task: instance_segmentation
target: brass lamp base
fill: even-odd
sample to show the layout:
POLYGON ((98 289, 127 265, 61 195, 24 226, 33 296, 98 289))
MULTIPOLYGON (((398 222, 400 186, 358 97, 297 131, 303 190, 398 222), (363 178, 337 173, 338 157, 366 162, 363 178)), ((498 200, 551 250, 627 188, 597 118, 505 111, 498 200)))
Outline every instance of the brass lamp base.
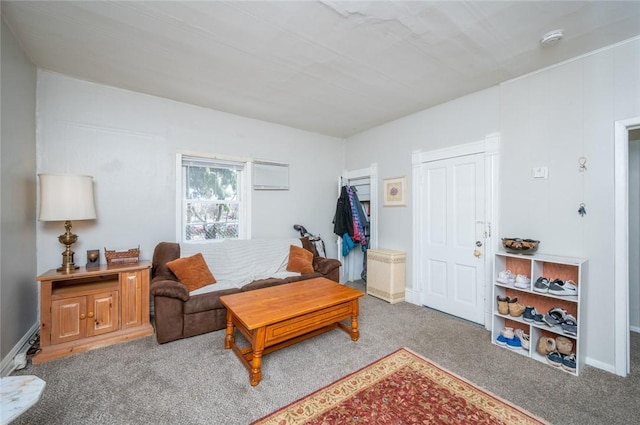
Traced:
POLYGON ((57 271, 69 273, 74 270, 79 269, 79 266, 74 265, 74 252, 71 248, 71 245, 77 241, 78 237, 77 235, 71 233, 72 226, 70 221, 65 221, 65 234, 59 236, 58 239, 60 243, 66 246, 65 251, 62 252, 62 263, 61 267, 57 268, 57 271))

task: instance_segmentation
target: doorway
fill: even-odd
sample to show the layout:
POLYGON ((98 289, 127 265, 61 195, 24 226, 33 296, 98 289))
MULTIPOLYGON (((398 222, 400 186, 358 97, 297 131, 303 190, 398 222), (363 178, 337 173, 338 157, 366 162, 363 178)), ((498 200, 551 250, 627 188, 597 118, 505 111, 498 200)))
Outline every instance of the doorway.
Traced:
POLYGON ((615 202, 614 231, 615 237, 614 260, 615 292, 614 309, 615 313, 614 342, 614 365, 616 374, 624 377, 630 373, 630 334, 631 330, 630 317, 631 302, 638 302, 631 299, 630 263, 635 262, 636 257, 632 259, 631 254, 631 229, 629 220, 630 216, 630 158, 629 154, 630 146, 630 136, 634 130, 640 129, 640 116, 629 119, 615 122, 615 134, 614 151, 615 161, 614 170, 615 185, 614 194, 615 202))
POLYGON ((483 141, 430 152, 414 154, 414 218, 415 224, 414 249, 416 254, 414 264, 414 287, 419 290, 421 304, 485 326, 490 308, 490 287, 494 249, 491 236, 491 226, 494 211, 498 136, 493 134, 483 141))
MULTIPOLYGON (((348 185, 353 187, 357 191, 359 200, 363 205, 363 209, 369 213, 369 223, 368 248, 377 249, 378 239, 378 187, 377 180, 378 176, 377 163, 373 163, 367 168, 349 171, 345 171, 338 181, 338 196, 339 196, 343 185, 348 185)), ((338 259, 343 265, 340 269, 340 283, 344 283, 361 279, 365 268, 365 264, 366 253, 358 249, 353 249, 345 257, 342 250, 342 237, 338 234, 337 243, 338 259)))

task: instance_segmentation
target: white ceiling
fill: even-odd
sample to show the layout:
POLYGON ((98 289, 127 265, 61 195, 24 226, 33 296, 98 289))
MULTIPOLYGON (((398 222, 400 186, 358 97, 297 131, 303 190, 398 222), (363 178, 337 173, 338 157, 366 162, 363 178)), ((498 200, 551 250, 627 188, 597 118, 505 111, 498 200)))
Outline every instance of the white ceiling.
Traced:
POLYGON ((83 79, 337 137, 346 137, 392 120, 597 49, 640 35, 640 2, 602 1, 414 1, 343 2, 321 1, 276 2, 150 1, 111 2, 99 1, 2 1, 2 15, 35 66, 83 79), (542 47, 538 41, 545 32, 562 28, 566 37, 553 46, 542 47))

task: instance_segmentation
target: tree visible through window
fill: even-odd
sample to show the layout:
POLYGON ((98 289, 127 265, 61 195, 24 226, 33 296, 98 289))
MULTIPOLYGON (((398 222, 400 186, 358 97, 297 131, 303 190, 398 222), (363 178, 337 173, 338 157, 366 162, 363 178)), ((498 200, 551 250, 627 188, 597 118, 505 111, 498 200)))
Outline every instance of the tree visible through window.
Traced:
POLYGON ((236 239, 241 236, 242 216, 243 209, 242 182, 244 167, 244 163, 203 158, 188 157, 184 156, 182 160, 182 187, 183 241, 193 241, 223 239, 236 239))

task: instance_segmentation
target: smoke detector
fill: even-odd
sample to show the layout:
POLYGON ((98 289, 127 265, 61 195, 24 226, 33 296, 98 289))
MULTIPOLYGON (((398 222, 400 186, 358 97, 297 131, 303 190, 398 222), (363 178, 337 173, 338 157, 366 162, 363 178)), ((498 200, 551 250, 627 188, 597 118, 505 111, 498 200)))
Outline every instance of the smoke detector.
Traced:
POLYGON ((563 38, 563 31, 562 29, 558 29, 549 32, 543 35, 540 41, 541 46, 547 46, 556 44, 559 41, 563 38))

